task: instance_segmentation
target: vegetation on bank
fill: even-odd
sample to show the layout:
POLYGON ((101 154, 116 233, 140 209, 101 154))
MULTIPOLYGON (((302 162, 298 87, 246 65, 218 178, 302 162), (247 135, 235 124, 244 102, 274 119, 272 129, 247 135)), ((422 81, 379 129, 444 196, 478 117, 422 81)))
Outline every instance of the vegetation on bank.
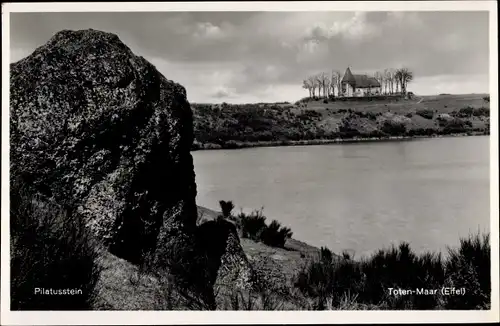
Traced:
POLYGON ((347 255, 335 259, 327 248, 322 248, 320 258, 309 263, 297 275, 295 284, 304 294, 317 300, 319 309, 325 309, 329 306, 339 306, 347 294, 354 298, 352 303, 358 305, 374 305, 384 309, 489 309, 491 288, 490 274, 490 250, 489 235, 476 234, 461 239, 459 248, 449 248, 446 259, 439 254, 429 252, 418 255, 413 252, 408 243, 402 243, 398 246, 380 250, 371 256, 356 261, 347 255), (396 294, 399 289, 405 291, 413 289, 412 293, 396 294), (464 293, 458 295, 454 292, 463 289, 464 293))
POLYGON ((240 148, 258 146, 273 146, 303 144, 315 144, 370 139, 390 139, 396 137, 426 137, 434 135, 473 134, 489 134, 489 108, 485 106, 477 107, 467 106, 457 109, 444 109, 443 113, 429 108, 413 109, 413 103, 407 103, 401 100, 408 108, 392 112, 388 104, 376 104, 376 109, 363 109, 361 104, 356 104, 360 107, 349 108, 347 102, 334 108, 316 108, 312 109, 286 104, 267 104, 223 105, 193 104, 195 141, 192 149, 240 148))
POLYGON ((269 246, 283 248, 287 239, 291 238, 293 234, 290 228, 282 226, 278 221, 274 220, 268 226, 264 214, 263 216, 262 209, 259 211, 253 211, 252 213, 248 214, 241 212, 237 215, 233 215, 232 211, 234 208, 232 201, 225 201, 221 200, 219 203, 221 208, 222 214, 217 218, 224 218, 233 221, 237 227, 242 237, 251 239, 255 241, 260 241, 269 246))
MULTIPOLYGON (((417 254, 412 250, 409 244, 404 242, 396 246, 380 249, 370 256, 357 259, 345 252, 340 255, 335 254, 325 246, 321 248, 318 255, 305 258, 301 269, 290 279, 286 282, 268 276, 262 291, 232 293, 225 309, 236 310, 240 309, 253 310, 292 309, 318 310, 341 309, 387 309, 391 310, 408 309, 427 310, 438 309, 490 309, 491 295, 491 259, 489 234, 481 234, 477 233, 461 239, 458 248, 448 248, 447 254, 428 252, 417 254), (398 289, 407 290, 415 291, 407 295, 397 294, 398 289), (454 292, 463 289, 464 293, 458 294, 454 292)), ((219 217, 235 221, 246 237, 262 242, 258 230, 265 229, 265 218, 260 210, 243 217, 250 221, 248 225, 239 224, 243 218, 231 214, 234 204, 230 201, 219 201, 223 212, 219 217)), ((284 262, 280 269, 288 268, 284 262)), ((258 273, 260 267, 254 265, 258 273)), ((269 274, 263 270, 260 274, 269 274)))

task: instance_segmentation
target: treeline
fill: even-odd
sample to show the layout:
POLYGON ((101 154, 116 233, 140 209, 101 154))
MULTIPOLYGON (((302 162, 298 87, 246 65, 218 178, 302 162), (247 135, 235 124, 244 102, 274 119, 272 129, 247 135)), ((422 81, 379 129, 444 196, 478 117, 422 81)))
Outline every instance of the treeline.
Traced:
MULTIPOLYGON (((343 77, 338 70, 333 70, 330 74, 325 72, 321 72, 312 76, 310 76, 303 80, 302 88, 307 89, 309 93, 309 98, 330 98, 336 96, 343 97, 343 91, 341 83, 343 77)), ((381 84, 381 94, 385 95, 400 94, 406 95, 408 84, 414 79, 414 73, 407 68, 393 69, 395 68, 388 68, 381 71, 374 72, 373 77, 381 84)))

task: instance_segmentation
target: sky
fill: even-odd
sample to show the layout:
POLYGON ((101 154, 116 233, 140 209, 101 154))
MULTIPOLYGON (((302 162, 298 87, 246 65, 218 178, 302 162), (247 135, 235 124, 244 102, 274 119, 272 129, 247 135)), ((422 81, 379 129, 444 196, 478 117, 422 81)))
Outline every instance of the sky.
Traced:
POLYGON ((70 13, 12 13, 10 17, 10 61, 15 62, 30 54, 59 31, 65 29, 75 30, 91 28, 114 33, 136 54, 145 57, 166 77, 181 84, 186 88, 189 101, 199 103, 237 103, 295 101, 308 95, 308 91, 302 88, 302 81, 309 76, 322 72, 331 73, 334 69, 343 72, 349 65, 353 73, 370 74, 388 68, 406 67, 414 73, 414 79, 407 88, 418 95, 482 93, 489 93, 489 29, 488 12, 441 11, 413 12, 358 12, 336 11, 302 12, 256 12, 134 12, 70 13))

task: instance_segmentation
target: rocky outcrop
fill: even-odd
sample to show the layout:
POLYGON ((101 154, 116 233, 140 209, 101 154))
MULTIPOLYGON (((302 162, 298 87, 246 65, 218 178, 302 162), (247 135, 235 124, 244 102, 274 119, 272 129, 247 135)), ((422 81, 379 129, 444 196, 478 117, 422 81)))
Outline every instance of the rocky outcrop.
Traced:
POLYGON ((159 263, 192 251, 194 230, 196 226, 196 185, 190 148, 193 140, 192 114, 184 87, 165 78, 145 59, 136 55, 113 34, 92 30, 62 31, 28 57, 11 65, 10 129, 11 135, 11 174, 18 177, 41 193, 72 209, 73 213, 83 215, 94 234, 114 255, 138 263, 145 252, 155 251, 159 263))
POLYGON ((216 292, 225 293, 229 294, 241 290, 253 290, 255 283, 255 274, 241 246, 236 227, 233 223, 220 218, 221 219, 207 221, 199 226, 197 232, 197 236, 199 248, 199 252, 208 258, 208 280, 213 286, 216 292))

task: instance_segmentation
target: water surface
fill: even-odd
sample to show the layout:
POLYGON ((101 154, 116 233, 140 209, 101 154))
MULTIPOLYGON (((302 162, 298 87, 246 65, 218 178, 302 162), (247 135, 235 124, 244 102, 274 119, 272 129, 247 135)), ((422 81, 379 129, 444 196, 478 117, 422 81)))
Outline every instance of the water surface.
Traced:
POLYGON ((445 251, 447 246, 457 245, 459 236, 465 236, 470 232, 489 231, 489 136, 422 139, 398 142, 358 143, 308 146, 254 148, 235 150, 210 150, 193 152, 198 192, 196 204, 218 210, 218 200, 231 200, 236 204, 236 213, 241 209, 247 212, 264 207, 264 214, 270 219, 275 219, 292 228, 295 238, 317 246, 327 246, 334 251, 351 250, 357 257, 401 241, 409 241, 414 251, 435 250, 445 251))

